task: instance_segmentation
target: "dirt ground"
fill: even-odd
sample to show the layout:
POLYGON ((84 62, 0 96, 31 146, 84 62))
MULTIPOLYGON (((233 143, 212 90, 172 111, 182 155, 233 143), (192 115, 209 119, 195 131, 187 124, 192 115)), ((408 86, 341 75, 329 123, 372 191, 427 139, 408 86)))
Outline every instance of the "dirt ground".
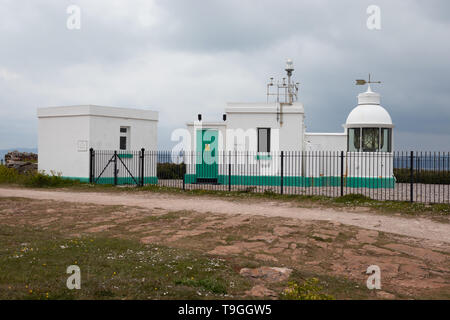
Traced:
MULTIPOLYGON (((422 218, 407 218, 362 212, 327 209, 300 208, 278 202, 246 203, 201 197, 182 197, 166 194, 149 193, 141 194, 74 193, 66 192, 0 188, 0 225, 25 226, 30 225, 51 231, 56 230, 72 237, 94 234, 100 234, 113 237, 137 239, 143 243, 152 243, 207 252, 211 255, 242 260, 241 265, 251 265, 252 260, 269 267, 285 267, 303 272, 340 277, 352 280, 361 288, 365 288, 367 279, 366 270, 370 265, 378 265, 381 270, 382 289, 373 295, 377 298, 450 298, 450 225, 422 218)), ((268 285, 259 279, 253 279, 257 289, 268 285)))
POLYGON ((441 223, 422 217, 414 217, 406 219, 400 216, 384 215, 368 212, 366 208, 356 208, 356 210, 346 210, 331 208, 309 208, 299 207, 292 203, 288 202, 256 200, 240 201, 233 201, 208 197, 200 197, 148 192, 149 193, 116 193, 49 191, 0 187, 0 197, 20 197, 45 200, 43 199, 80 203, 89 203, 103 205, 112 205, 135 206, 149 209, 160 208, 169 211, 177 211, 184 210, 202 213, 237 214, 292 218, 302 220, 327 221, 364 228, 371 230, 386 232, 412 237, 446 243, 450 243, 450 223, 441 223))

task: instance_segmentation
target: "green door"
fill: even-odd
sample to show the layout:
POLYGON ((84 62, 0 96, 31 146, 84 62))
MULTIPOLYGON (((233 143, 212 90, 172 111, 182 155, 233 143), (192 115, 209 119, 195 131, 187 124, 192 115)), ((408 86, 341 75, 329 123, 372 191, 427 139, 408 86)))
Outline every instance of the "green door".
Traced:
POLYGON ((217 151, 218 143, 218 131, 209 129, 202 129, 197 131, 197 156, 196 173, 197 179, 217 179, 218 177, 217 151))

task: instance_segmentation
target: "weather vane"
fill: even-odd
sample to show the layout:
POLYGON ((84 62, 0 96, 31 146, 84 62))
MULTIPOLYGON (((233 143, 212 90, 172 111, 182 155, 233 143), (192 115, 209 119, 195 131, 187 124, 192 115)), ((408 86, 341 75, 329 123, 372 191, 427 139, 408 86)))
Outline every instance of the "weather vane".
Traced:
POLYGON ((379 84, 381 84, 381 81, 371 81, 371 75, 369 72, 369 76, 368 81, 362 79, 356 80, 356 85, 362 85, 374 83, 379 84))

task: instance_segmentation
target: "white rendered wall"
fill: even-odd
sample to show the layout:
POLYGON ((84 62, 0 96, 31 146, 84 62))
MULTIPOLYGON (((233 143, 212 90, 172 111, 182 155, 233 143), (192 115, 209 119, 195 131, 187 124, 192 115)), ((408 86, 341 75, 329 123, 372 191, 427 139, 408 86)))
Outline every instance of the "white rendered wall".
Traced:
POLYGON ((118 150, 120 147, 120 127, 130 127, 130 142, 130 150, 139 150, 144 147, 147 150, 156 150, 157 146, 157 121, 121 118, 116 118, 96 116, 90 116, 90 146, 96 150, 118 150))
POLYGON ((226 110, 227 116, 227 129, 235 130, 240 129, 245 131, 250 130, 254 130, 255 139, 251 139, 252 144, 247 146, 239 145, 235 145, 235 143, 227 142, 227 148, 230 148, 230 144, 237 147, 237 150, 245 150, 257 152, 256 128, 271 128, 271 151, 303 151, 304 117, 303 107, 299 102, 290 106, 273 103, 271 104, 229 104, 226 110))
POLYGON ((38 167, 39 171, 44 171, 49 175, 52 171, 56 174, 60 174, 66 177, 89 178, 89 153, 87 148, 82 152, 78 152, 78 141, 89 141, 89 118, 86 116, 73 116, 75 117, 49 118, 40 118, 38 125, 38 167))
POLYGON ((347 151, 347 133, 305 133, 306 147, 306 151, 347 151))

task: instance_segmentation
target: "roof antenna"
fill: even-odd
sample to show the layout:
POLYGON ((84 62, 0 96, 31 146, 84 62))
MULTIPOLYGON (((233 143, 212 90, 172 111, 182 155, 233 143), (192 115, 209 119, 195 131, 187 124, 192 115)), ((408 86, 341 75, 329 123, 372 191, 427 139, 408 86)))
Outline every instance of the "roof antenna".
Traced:
POLYGON ((278 103, 282 97, 283 103, 291 105, 298 99, 299 84, 298 82, 294 83, 292 79, 292 75, 294 70, 294 67, 292 59, 287 59, 286 63, 285 70, 287 74, 287 78, 283 77, 281 82, 277 81, 275 85, 272 77, 267 85, 267 102, 269 102, 270 96, 275 96, 278 103), (271 87, 274 86, 276 90, 276 93, 271 93, 271 87))

